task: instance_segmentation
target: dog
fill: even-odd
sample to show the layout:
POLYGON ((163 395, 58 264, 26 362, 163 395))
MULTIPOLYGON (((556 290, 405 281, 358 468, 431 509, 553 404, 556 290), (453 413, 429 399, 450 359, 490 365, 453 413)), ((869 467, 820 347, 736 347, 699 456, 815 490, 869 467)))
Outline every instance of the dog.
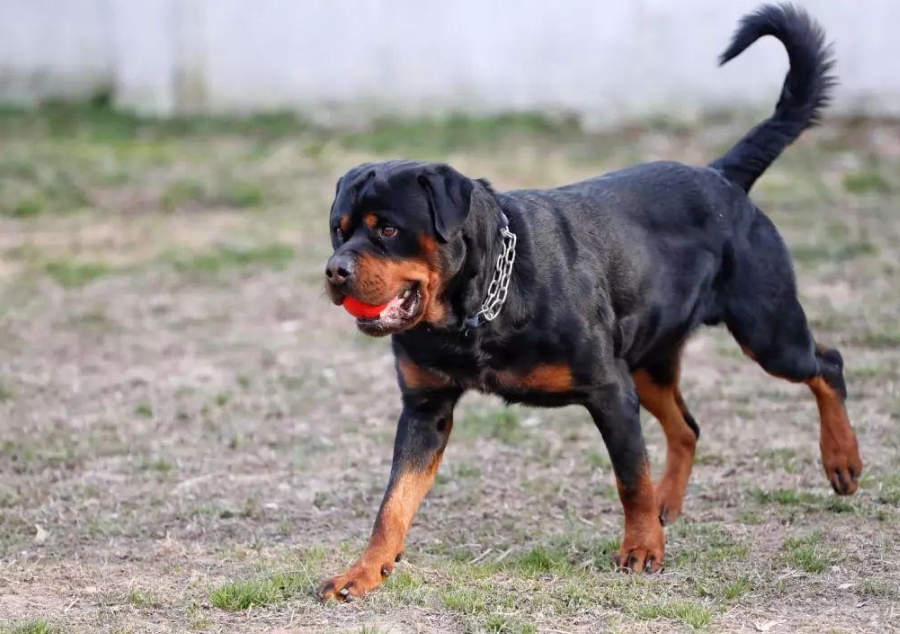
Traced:
POLYGON ((791 63, 774 113, 705 168, 664 161, 644 164, 555 189, 496 192, 486 180, 468 178, 448 165, 400 160, 358 165, 339 180, 329 219, 334 251, 326 266, 326 290, 333 304, 357 307, 359 331, 374 336, 391 335, 402 402, 389 481, 367 548, 349 570, 323 583, 316 592, 320 600, 359 597, 380 585, 400 559, 413 515, 432 483, 451 431, 455 403, 469 389, 498 395, 508 402, 547 407, 581 404, 588 410, 608 449, 624 514, 624 532, 614 563, 623 571, 660 571, 664 563, 664 526, 680 515, 700 430, 679 392, 680 358, 685 343, 698 326, 725 324, 746 355, 773 376, 808 385, 819 407, 822 464, 833 489, 840 495, 854 494, 863 467, 846 408, 842 354, 815 341, 799 301, 789 251, 774 225, 747 195, 753 184, 786 147, 817 120, 834 84, 831 55, 820 26, 804 11, 788 5, 768 5, 743 18, 719 63, 726 64, 762 36, 775 36, 786 49, 791 63), (659 420, 667 440, 663 477, 653 483, 639 421, 640 405, 659 420))

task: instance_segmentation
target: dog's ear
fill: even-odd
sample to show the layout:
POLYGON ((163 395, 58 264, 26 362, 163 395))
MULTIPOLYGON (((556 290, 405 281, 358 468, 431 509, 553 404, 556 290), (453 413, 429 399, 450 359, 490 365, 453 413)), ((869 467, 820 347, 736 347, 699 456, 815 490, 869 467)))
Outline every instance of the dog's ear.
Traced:
POLYGON ((439 165, 434 169, 418 175, 417 180, 425 190, 436 234, 442 242, 447 242, 459 231, 469 215, 473 185, 471 180, 447 165, 439 165))

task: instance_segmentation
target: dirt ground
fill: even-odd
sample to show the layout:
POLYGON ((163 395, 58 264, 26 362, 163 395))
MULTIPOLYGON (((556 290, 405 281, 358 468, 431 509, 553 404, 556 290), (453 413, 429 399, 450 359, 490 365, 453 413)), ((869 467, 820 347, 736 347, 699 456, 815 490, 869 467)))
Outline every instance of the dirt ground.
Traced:
MULTIPOLYGON (((381 591, 348 605, 318 605, 311 594, 315 583, 351 562, 365 543, 387 478, 399 401, 388 342, 356 334, 351 318, 325 301, 321 271, 329 250, 326 218, 337 175, 363 160, 401 156, 446 159, 470 176, 489 177, 498 189, 561 184, 643 160, 670 158, 699 164, 714 157, 750 125, 751 119, 720 115, 693 126, 659 119, 608 133, 583 134, 571 122, 522 117, 380 125, 366 132, 314 130, 285 117, 152 123, 101 110, 55 107, 38 113, 0 112, 0 633, 326 632, 385 633, 790 632, 900 632, 900 139, 900 123, 844 121, 808 133, 755 187, 754 197, 780 227, 794 255, 804 304, 818 339, 843 350, 852 415, 867 470, 860 490, 852 499, 833 496, 819 464, 817 414, 807 389, 767 377, 722 330, 703 330, 688 345, 681 386, 703 433, 683 517, 667 529, 667 569, 661 576, 624 576, 609 569, 623 519, 605 449, 585 411, 508 408, 489 396, 466 396, 437 481, 413 524, 404 561, 381 591)), ((657 474, 665 451, 657 422, 644 415, 647 443, 657 474)))

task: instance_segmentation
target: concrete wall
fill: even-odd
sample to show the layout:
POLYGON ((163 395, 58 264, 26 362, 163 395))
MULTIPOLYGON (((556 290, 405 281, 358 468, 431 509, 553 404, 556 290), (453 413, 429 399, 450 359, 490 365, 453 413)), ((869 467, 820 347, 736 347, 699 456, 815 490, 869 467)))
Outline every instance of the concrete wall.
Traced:
MULTIPOLYGON (((683 116, 722 106, 771 107, 787 66, 784 52, 774 40, 764 40, 722 70, 714 64, 740 16, 759 5, 759 0, 299 0, 0 0, 0 101, 30 103, 51 97, 77 98, 109 89, 118 104, 150 113, 229 112, 293 109, 320 119, 364 119, 381 114, 415 114, 546 109, 573 112, 601 121, 665 112, 683 116)), ((841 82, 835 105, 841 111, 900 115, 900 0, 807 0, 802 2, 825 26, 836 47, 841 82)))

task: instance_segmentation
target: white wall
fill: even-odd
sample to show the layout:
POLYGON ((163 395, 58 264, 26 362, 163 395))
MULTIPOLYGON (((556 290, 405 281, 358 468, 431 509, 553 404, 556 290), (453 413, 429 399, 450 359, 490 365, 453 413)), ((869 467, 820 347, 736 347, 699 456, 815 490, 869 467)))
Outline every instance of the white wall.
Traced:
MULTIPOLYGON (((787 64, 784 52, 773 39, 762 41, 722 70, 714 64, 740 16, 759 5, 759 0, 353 0, 0 0, 0 101, 30 103, 49 97, 79 97, 110 88, 118 104, 157 114, 293 109, 320 119, 364 119, 384 113, 411 114, 549 109, 578 113, 602 121, 666 112, 682 116, 721 106, 766 107, 773 105, 787 64)), ((835 94, 837 110, 900 115, 900 0, 808 0, 802 2, 825 26, 836 47, 841 85, 835 94)))

